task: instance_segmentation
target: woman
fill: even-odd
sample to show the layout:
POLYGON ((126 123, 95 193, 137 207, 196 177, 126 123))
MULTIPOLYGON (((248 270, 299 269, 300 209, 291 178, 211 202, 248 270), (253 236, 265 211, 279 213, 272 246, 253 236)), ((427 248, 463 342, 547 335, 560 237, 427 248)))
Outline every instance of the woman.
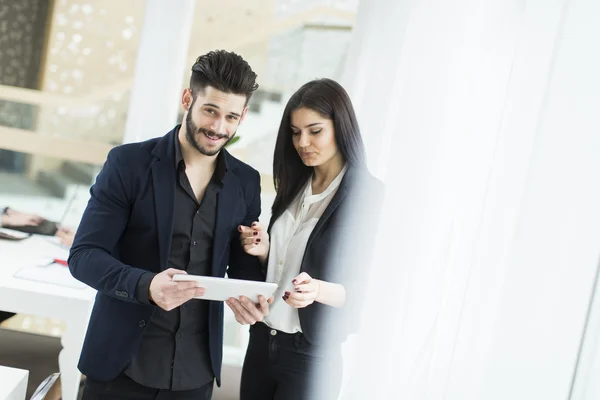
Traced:
POLYGON ((369 214, 355 208, 365 206, 376 209, 369 196, 377 196, 378 183, 365 169, 364 148, 355 114, 348 93, 336 82, 329 79, 320 79, 305 84, 290 98, 283 115, 274 152, 274 180, 277 193, 272 209, 272 218, 267 232, 257 221, 250 227, 240 227, 242 245, 247 253, 257 256, 266 268, 267 281, 278 283, 278 290, 268 316, 250 328, 250 341, 242 373, 241 400, 266 399, 336 399, 339 392, 341 381, 341 343, 354 328, 349 310, 357 316, 361 299, 358 285, 364 285, 363 273, 368 265, 366 234, 359 232, 367 226, 372 233, 369 214))

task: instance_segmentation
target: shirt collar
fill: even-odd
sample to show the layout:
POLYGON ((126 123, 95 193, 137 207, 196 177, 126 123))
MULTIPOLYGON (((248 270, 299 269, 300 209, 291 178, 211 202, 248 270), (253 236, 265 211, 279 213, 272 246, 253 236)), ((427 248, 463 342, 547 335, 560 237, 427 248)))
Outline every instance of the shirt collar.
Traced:
POLYGON ((175 164, 176 168, 179 167, 180 163, 184 161, 182 155, 181 148, 178 136, 180 127, 179 125, 174 136, 175 150, 175 164))
MULTIPOLYGON (((221 184, 224 182, 225 175, 228 169, 227 162, 224 148, 219 153, 217 157, 217 163, 213 177, 221 184)), ((175 147, 175 165, 176 169, 180 167, 181 164, 185 165, 181 150, 181 147, 178 135, 179 134, 180 124, 177 128, 176 134, 174 135, 175 147)))

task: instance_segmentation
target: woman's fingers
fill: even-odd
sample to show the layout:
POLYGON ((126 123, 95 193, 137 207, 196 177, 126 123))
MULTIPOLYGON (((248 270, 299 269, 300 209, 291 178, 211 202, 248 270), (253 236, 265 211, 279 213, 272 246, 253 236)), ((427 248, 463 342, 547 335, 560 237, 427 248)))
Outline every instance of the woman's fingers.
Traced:
POLYGON ((295 308, 302 308, 308 306, 314 302, 316 297, 316 292, 310 292, 302 293, 291 291, 286 291, 282 297, 285 302, 289 305, 295 308))
POLYGON ((295 277, 292 281, 293 285, 297 285, 305 283, 309 283, 312 279, 310 275, 305 272, 302 272, 302 273, 295 277))
POLYGON ((263 242, 263 239, 259 237, 248 237, 242 239, 242 243, 245 245, 248 244, 257 244, 263 242))
POLYGON ((260 239, 259 242, 262 241, 266 240, 268 238, 268 234, 264 231, 259 229, 259 230, 254 229, 243 226, 238 226, 238 230, 240 233, 240 239, 244 240, 245 239, 260 239))
POLYGON ((312 292, 316 291, 317 287, 316 286, 312 281, 311 283, 298 285, 295 285, 294 290, 295 292, 300 293, 305 293, 312 292))
POLYGON ((251 235, 252 229, 252 228, 247 226, 241 225, 239 225, 238 228, 238 232, 242 233, 240 234, 245 234, 250 233, 251 235))
POLYGON ((286 303, 291 306, 295 308, 301 308, 305 307, 311 303, 307 301, 297 297, 300 297, 293 294, 291 292, 290 295, 284 295, 283 298, 286 303))
POLYGON ((257 222, 253 222, 251 226, 250 227, 242 225, 238 226, 238 231, 241 233, 248 233, 252 234, 252 232, 266 232, 266 231, 261 223, 257 222))
POLYGON ((268 252, 269 236, 260 223, 254 222, 251 227, 240 225, 238 227, 238 232, 240 232, 240 243, 244 251, 249 254, 259 256, 265 252, 265 244, 266 246, 266 252, 268 252))

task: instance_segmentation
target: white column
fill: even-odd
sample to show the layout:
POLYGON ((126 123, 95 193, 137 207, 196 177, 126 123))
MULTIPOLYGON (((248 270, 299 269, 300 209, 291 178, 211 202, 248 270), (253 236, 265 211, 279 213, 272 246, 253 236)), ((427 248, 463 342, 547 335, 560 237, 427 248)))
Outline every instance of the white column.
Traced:
POLYGON ((136 62, 134 79, 124 137, 124 143, 141 141, 163 135, 177 123, 177 117, 180 106, 181 85, 185 76, 189 76, 190 66, 186 65, 192 22, 196 0, 179 0, 175 2, 160 0, 146 0, 144 20, 136 62))
POLYGON ((365 331, 358 343, 358 363, 347 367, 354 389, 346 391, 343 398, 478 399, 564 399, 568 397, 600 249, 600 191, 594 183, 600 181, 599 132, 600 68, 594 42, 600 35, 600 5, 592 0, 517 0, 399 1, 372 0, 360 2, 354 40, 343 81, 355 103, 373 172, 387 181, 384 225, 380 233, 369 288, 365 288, 365 331))

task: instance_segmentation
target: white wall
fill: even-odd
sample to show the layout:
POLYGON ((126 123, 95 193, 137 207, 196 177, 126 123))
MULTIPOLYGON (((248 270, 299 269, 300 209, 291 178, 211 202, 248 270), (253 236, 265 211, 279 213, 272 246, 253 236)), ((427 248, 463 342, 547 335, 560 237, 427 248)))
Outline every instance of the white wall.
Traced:
POLYGON ((378 260, 372 267, 372 283, 366 292, 366 329, 359 343, 359 364, 347 367, 358 385, 345 393, 347 398, 473 399, 564 399, 568 397, 596 270, 600 245, 600 190, 593 184, 600 176, 600 117, 600 60, 597 52, 600 35, 600 3, 590 0, 537 0, 406 1, 393 2, 362 1, 344 81, 356 104, 374 172, 385 178, 388 188, 384 230, 379 233, 378 260))
MULTIPOLYGON (((530 91, 527 82, 511 80, 521 88, 508 95, 508 101, 519 101, 543 93, 543 98, 533 130, 533 144, 524 187, 520 213, 502 270, 504 285, 491 299, 495 307, 481 307, 473 290, 468 291, 465 311, 471 311, 458 334, 457 356, 471 354, 470 370, 463 369, 463 384, 474 378, 469 372, 479 370, 482 380, 478 398, 494 399, 515 398, 565 399, 569 393, 597 265, 600 246, 600 189, 592 183, 598 180, 600 172, 600 137, 597 133, 600 125, 596 110, 600 109, 600 58, 590 53, 600 37, 600 2, 585 0, 552 2, 542 1, 528 2, 524 25, 529 29, 523 33, 534 40, 519 49, 514 64, 524 69, 539 60, 534 58, 537 51, 553 42, 554 50, 547 74, 543 64, 528 74, 528 80, 546 75, 546 86, 542 90, 530 91), (482 332, 473 331, 466 324, 484 325, 474 313, 476 309, 488 315, 495 315, 496 321, 486 316, 486 330, 482 332), (479 337, 484 351, 475 358, 466 340, 479 337), (543 37, 537 35, 545 30, 550 34, 543 37)), ((490 189, 509 193, 502 166, 497 161, 491 173, 498 178, 490 182, 490 189)), ((505 163, 509 163, 518 152, 515 131, 504 130, 500 136, 513 140, 513 146, 501 150, 505 163)), ((491 207, 495 198, 490 198, 482 226, 491 235, 501 227, 501 221, 487 225, 485 217, 492 218, 500 213, 491 207)), ((470 287, 486 292, 494 280, 484 274, 482 286, 474 282, 470 287)), ((507 113, 504 122, 528 122, 529 118, 507 113)), ((494 260, 487 257, 487 262, 474 266, 481 272, 494 260)), ((454 392, 457 399, 460 380, 456 378, 454 392)), ((486 256, 480 247, 479 252, 485 261, 486 256)), ((488 241, 491 247, 497 244, 493 241, 488 241)))

